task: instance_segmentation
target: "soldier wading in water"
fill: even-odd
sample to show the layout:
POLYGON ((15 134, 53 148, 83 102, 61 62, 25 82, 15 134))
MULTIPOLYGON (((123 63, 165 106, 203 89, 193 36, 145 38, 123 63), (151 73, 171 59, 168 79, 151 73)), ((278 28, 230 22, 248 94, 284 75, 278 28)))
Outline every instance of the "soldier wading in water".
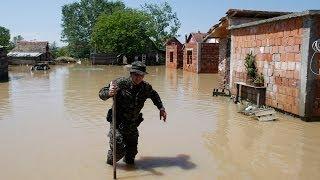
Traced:
MULTIPOLYGON (((159 109, 160 113, 160 121, 162 117, 165 122, 167 115, 160 98, 158 94, 152 87, 149 83, 143 81, 144 75, 148 74, 146 71, 146 65, 139 61, 137 61, 132 63, 132 66, 130 70, 130 77, 125 77, 119 78, 113 81, 108 85, 100 90, 99 96, 102 100, 106 100, 115 95, 116 99, 116 161, 118 161, 124 157, 123 161, 128 164, 134 164, 134 160, 137 153, 138 138, 139 133, 137 128, 143 120, 142 114, 140 112, 144 105, 146 99, 150 98, 153 102, 155 106, 159 109)), ((110 138, 109 145, 110 143, 110 149, 108 152, 107 160, 107 164, 113 165, 113 141, 112 126, 110 123, 110 130, 108 135, 110 138)), ((107 121, 111 123, 112 121, 112 109, 109 109, 107 117, 107 121)))

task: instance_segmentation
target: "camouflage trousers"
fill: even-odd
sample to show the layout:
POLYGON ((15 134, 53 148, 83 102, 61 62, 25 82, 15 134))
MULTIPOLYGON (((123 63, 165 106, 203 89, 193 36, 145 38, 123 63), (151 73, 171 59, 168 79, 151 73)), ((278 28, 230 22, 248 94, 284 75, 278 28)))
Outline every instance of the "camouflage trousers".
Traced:
MULTIPOLYGON (((130 129, 116 129, 116 161, 118 161, 124 157, 129 158, 135 158, 136 154, 138 153, 137 149, 139 133, 137 127, 135 126, 131 126, 130 129)), ((112 160, 113 158, 113 128, 111 122, 110 124, 110 130, 108 135, 109 139, 109 144, 110 148, 108 152, 108 160, 112 160)))

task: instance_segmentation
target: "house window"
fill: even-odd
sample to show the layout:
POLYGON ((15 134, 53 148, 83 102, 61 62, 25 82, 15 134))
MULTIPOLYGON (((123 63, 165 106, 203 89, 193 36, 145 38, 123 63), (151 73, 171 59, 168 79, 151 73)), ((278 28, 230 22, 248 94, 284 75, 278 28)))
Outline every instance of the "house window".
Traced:
POLYGON ((192 64, 192 50, 187 50, 187 64, 192 64))
POLYGON ((170 62, 173 62, 173 52, 170 52, 170 62))

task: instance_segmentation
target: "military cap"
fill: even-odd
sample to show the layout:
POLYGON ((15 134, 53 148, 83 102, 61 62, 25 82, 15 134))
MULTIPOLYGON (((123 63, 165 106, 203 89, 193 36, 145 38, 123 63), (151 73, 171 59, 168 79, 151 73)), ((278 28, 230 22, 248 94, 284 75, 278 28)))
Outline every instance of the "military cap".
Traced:
POLYGON ((130 73, 137 73, 141 75, 145 75, 149 73, 146 72, 146 65, 140 61, 136 61, 131 64, 132 66, 130 70, 130 73))

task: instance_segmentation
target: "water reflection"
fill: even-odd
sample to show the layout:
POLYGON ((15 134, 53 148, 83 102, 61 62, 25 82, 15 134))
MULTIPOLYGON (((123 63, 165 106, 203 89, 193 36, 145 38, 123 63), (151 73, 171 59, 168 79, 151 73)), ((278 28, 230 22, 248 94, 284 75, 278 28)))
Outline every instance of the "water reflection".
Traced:
POLYGON ((7 82, 2 82, 4 83, 0 83, 0 120, 8 119, 7 118, 10 113, 11 109, 10 97, 9 92, 9 83, 7 82))
MULTIPOLYGON (((313 146, 320 146, 320 141, 315 137, 318 124, 308 124, 296 119, 281 115, 280 121, 269 123, 260 123, 251 119, 247 119, 241 115, 227 114, 219 114, 217 124, 217 129, 211 133, 205 135, 207 146, 218 164, 219 173, 218 177, 222 179, 233 179, 235 178, 244 179, 248 178, 257 179, 268 177, 268 179, 320 179, 320 157, 312 155, 320 153, 320 149, 313 146)), ((228 107, 229 110, 233 111, 235 110, 228 107)))

